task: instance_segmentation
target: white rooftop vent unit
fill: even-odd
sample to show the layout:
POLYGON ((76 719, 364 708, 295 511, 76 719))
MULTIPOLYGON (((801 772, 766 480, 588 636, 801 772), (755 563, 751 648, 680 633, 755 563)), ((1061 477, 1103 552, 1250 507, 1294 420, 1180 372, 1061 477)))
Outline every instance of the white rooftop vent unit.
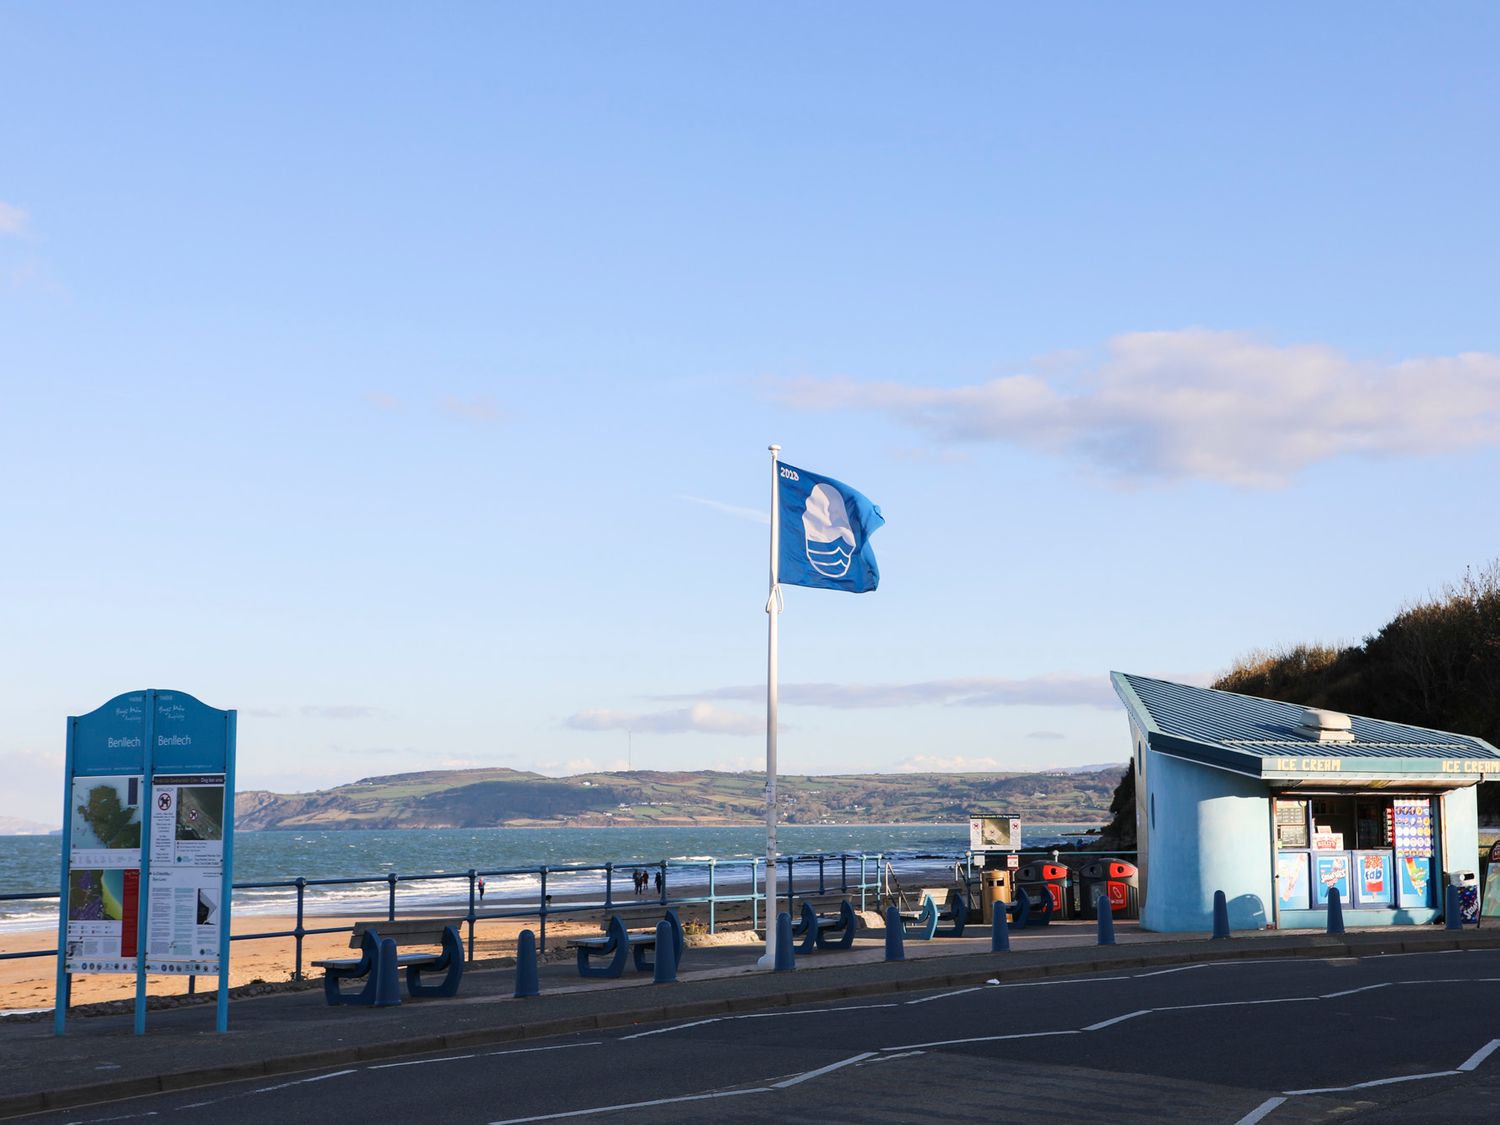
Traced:
POLYGON ((1356 741, 1350 717, 1346 714, 1318 708, 1305 708, 1302 715, 1300 726, 1303 733, 1311 736, 1321 743, 1348 743, 1356 741))

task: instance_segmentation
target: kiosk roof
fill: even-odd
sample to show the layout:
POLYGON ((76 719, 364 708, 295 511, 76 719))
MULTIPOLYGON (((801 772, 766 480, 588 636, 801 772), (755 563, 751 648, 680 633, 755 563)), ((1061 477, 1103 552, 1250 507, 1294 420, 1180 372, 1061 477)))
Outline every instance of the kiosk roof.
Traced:
POLYGON ((1480 780, 1487 774, 1500 779, 1500 750, 1476 737, 1351 714, 1348 741, 1324 740, 1301 724, 1307 707, 1295 704, 1116 672, 1111 679, 1125 706, 1156 749, 1213 766, 1259 777, 1388 777, 1413 780, 1426 777, 1459 785, 1480 780))

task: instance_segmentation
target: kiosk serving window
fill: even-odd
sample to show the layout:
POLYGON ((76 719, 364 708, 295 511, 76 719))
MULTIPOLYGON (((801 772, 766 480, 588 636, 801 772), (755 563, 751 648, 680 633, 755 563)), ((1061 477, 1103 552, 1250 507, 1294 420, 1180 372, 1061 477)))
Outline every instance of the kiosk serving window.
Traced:
POLYGON ((1434 903, 1433 876, 1436 867, 1433 798, 1426 796, 1328 794, 1303 796, 1282 795, 1273 800, 1277 854, 1276 865, 1278 908, 1288 911, 1326 908, 1330 889, 1337 888, 1344 905, 1357 909, 1428 909, 1434 903))

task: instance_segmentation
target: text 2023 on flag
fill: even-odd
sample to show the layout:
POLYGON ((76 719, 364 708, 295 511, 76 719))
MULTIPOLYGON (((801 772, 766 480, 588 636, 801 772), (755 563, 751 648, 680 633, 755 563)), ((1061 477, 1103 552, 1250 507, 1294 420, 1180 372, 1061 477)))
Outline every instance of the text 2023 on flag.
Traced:
POLYGON ((808 587, 836 589, 859 593, 877 589, 879 569, 869 541, 871 534, 885 523, 879 508, 857 491, 833 479, 782 463, 778 464, 780 545, 777 575, 779 582, 808 587))

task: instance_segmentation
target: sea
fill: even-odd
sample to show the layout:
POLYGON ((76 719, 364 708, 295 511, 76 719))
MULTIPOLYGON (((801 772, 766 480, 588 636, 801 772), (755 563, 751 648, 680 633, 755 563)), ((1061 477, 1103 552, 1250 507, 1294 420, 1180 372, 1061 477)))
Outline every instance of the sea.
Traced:
MULTIPOLYGON (((279 831, 235 833, 233 914, 287 914, 295 911, 296 889, 288 886, 241 886, 307 880, 305 909, 309 915, 384 910, 389 894, 388 876, 398 874, 397 909, 468 908, 470 869, 485 874, 485 910, 538 902, 541 892, 537 868, 548 867, 548 894, 582 900, 604 896, 606 862, 614 864, 614 899, 630 898, 630 872, 668 866, 669 893, 676 896, 707 892, 709 861, 713 859, 717 892, 748 884, 751 859, 765 854, 764 827, 678 827, 527 828, 279 831), (314 880, 361 880, 327 885, 314 880)), ((778 826, 778 851, 780 855, 866 854, 866 878, 877 877, 877 855, 893 860, 899 873, 912 878, 949 869, 968 846, 968 823, 947 825, 778 826)), ((61 836, 0 836, 0 895, 41 895, 50 897, 0 901, 0 932, 56 928, 61 836)), ((1023 825, 1022 846, 1029 849, 1078 842, 1091 825, 1023 825)), ((797 863, 793 872, 798 884, 818 878, 816 862, 797 863)), ((839 863, 825 863, 825 879, 837 886, 839 863)), ((847 872, 851 883, 860 876, 859 862, 851 859, 847 872)))

